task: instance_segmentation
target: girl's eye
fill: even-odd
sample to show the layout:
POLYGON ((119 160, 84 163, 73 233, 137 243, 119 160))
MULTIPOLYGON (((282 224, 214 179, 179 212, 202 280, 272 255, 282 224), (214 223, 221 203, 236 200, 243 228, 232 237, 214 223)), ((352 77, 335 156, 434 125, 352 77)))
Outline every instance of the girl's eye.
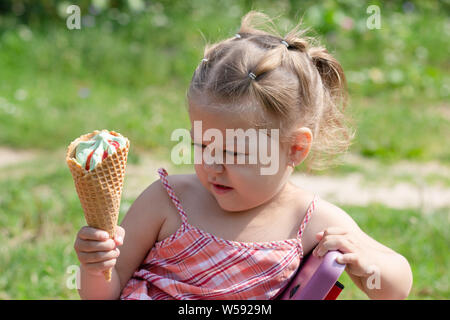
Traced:
MULTIPOLYGON (((239 154, 240 153, 230 151, 224 150, 224 153, 228 153, 234 156, 238 156, 239 154)), ((192 141, 191 145, 194 146, 198 146, 199 148, 200 144, 194 143, 192 141)), ((202 149, 206 148, 206 146, 202 144, 202 146, 201 144, 202 149)), ((246 155, 245 153, 244 155, 246 155)))
POLYGON ((234 156, 238 156, 238 153, 236 152, 232 153, 234 152, 228 151, 224 151, 224 153, 228 153, 234 156))

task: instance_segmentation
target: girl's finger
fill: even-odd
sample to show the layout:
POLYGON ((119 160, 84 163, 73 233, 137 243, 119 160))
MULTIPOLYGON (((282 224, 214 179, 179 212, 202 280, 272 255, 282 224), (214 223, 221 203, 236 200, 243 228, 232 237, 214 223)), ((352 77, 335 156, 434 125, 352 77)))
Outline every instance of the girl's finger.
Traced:
POLYGON ((123 238, 125 234, 125 230, 124 228, 120 226, 116 226, 116 234, 122 236, 123 238))
POLYGON ((77 239, 76 242, 75 247, 77 251, 84 252, 89 252, 108 251, 113 250, 116 246, 115 242, 111 239, 109 239, 105 241, 99 241, 87 240, 77 239))
POLYGON ((325 237, 328 235, 343 235, 347 233, 347 230, 341 227, 329 227, 324 230, 323 231, 323 237, 325 237))
POLYGON ((102 252, 88 253, 82 252, 78 253, 78 256, 81 263, 88 264, 97 263, 107 261, 112 259, 116 259, 119 255, 119 251, 117 250, 113 250, 106 252, 102 252))
POLYGON ((336 262, 340 264, 353 264, 357 262, 357 255, 354 253, 347 253, 342 255, 341 255, 336 258, 336 262))
POLYGON ((344 253, 352 252, 353 248, 351 244, 346 238, 340 237, 333 237, 332 239, 330 235, 323 243, 319 244, 315 250, 316 256, 322 256, 326 254, 326 252, 333 250, 338 250, 344 253))
POLYGON ((125 231, 122 227, 118 226, 116 226, 116 230, 115 239, 114 239, 117 245, 119 246, 123 245, 123 240, 125 235, 125 231))
POLYGON ((319 249, 323 247, 323 245, 326 241, 333 240, 337 241, 335 240, 341 239, 346 236, 340 235, 327 235, 326 237, 322 237, 319 242, 316 246, 314 251, 317 253, 319 249))
MULTIPOLYGON (((329 227, 320 232, 316 233, 316 239, 320 241, 323 241, 332 236, 339 235, 341 236, 346 234, 348 233, 347 230, 344 229, 340 227, 329 227)), ((320 243, 316 246, 316 250, 314 252, 313 250, 313 255, 315 255, 315 253, 320 246, 322 242, 318 242, 320 243)))
POLYGON ((83 227, 82 227, 78 233, 78 237, 84 240, 89 240, 104 241, 110 238, 108 232, 99 229, 86 226, 83 227))

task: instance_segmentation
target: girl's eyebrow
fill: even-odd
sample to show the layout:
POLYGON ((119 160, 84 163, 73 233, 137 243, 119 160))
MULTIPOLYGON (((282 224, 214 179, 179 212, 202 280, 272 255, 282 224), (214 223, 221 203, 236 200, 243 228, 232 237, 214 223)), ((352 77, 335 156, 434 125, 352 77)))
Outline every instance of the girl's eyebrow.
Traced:
MULTIPOLYGON (((191 137, 192 143, 195 143, 194 140, 192 132, 192 127, 189 132, 191 137)), ((225 150, 223 151, 230 152, 234 153, 234 151, 225 150)), ((245 155, 245 151, 243 154, 245 155)), ((238 153, 241 154, 243 153, 238 153)))

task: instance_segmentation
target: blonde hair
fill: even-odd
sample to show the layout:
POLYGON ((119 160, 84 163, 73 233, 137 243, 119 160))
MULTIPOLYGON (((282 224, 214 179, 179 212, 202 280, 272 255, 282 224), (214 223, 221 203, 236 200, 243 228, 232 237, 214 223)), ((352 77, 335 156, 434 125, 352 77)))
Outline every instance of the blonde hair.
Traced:
POLYGON ((347 150, 354 135, 348 124, 351 120, 343 112, 347 104, 346 82, 342 67, 332 55, 313 38, 304 36, 307 30, 300 30, 301 22, 283 37, 272 27, 273 21, 263 13, 251 10, 241 19, 241 26, 237 35, 214 44, 207 44, 204 51, 204 58, 195 71, 187 95, 188 101, 209 97, 208 107, 216 107, 223 111, 238 112, 241 118, 247 116, 256 128, 280 128, 280 143, 293 143, 293 131, 301 126, 308 127, 314 135, 310 155, 306 161, 308 169, 322 169, 336 162, 335 156, 347 150), (268 32, 256 26, 268 27, 268 32), (254 23, 259 17, 262 22, 254 23), (254 73, 254 79, 248 75, 254 73))

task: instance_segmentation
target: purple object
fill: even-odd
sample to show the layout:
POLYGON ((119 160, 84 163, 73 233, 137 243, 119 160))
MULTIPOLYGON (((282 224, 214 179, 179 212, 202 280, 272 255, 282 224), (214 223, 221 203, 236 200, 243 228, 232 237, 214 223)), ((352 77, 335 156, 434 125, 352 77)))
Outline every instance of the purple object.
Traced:
POLYGON ((342 273, 345 269, 345 264, 340 264, 336 262, 336 258, 343 254, 338 251, 329 251, 322 257, 316 257, 311 254, 307 255, 293 279, 286 289, 279 295, 277 299, 286 300, 324 300, 342 273))

